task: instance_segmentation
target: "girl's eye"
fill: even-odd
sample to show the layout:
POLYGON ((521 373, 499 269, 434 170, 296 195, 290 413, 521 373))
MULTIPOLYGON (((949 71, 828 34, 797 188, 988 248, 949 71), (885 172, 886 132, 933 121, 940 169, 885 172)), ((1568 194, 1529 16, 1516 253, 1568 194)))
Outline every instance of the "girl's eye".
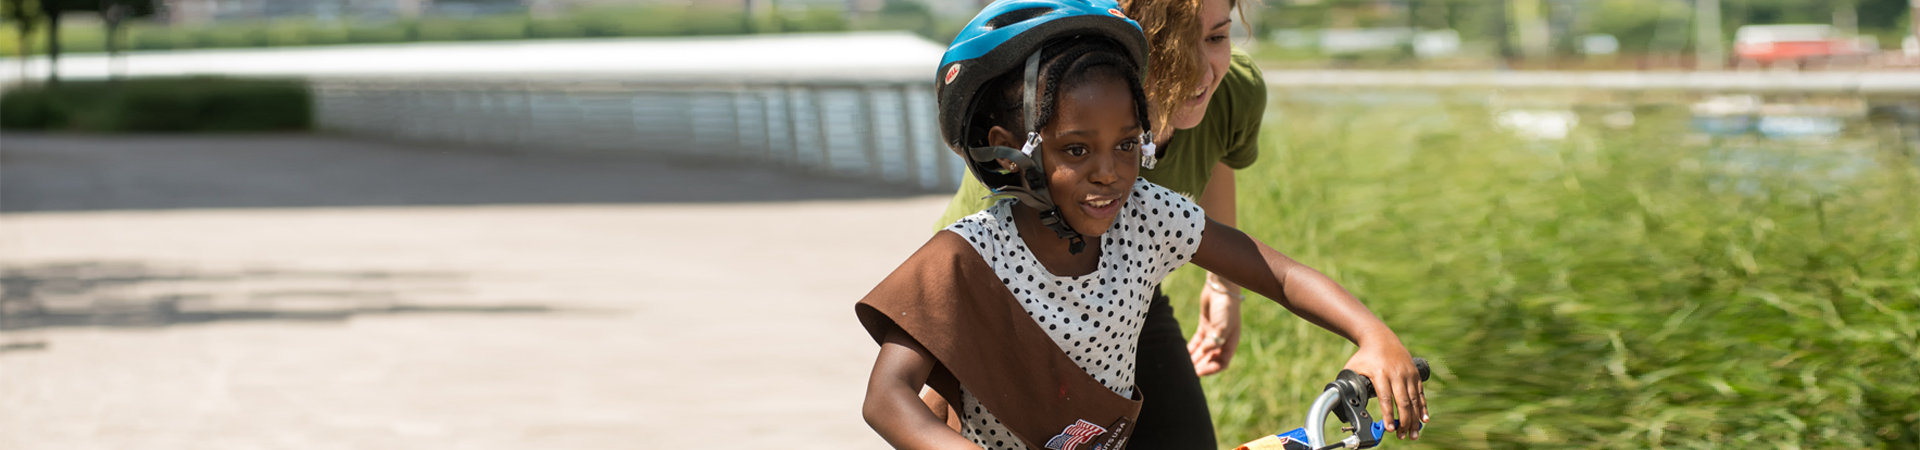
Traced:
POLYGON ((1217 43, 1224 42, 1228 37, 1224 35, 1214 35, 1208 37, 1207 40, 1210 43, 1217 43))
POLYGON ((1065 153, 1070 156, 1076 156, 1076 157, 1085 155, 1088 151, 1085 147, 1079 146, 1074 146, 1064 149, 1065 153))
POLYGON ((1138 141, 1134 140, 1128 140, 1120 143, 1117 147, 1119 151, 1124 152, 1131 152, 1135 150, 1139 145, 1138 141))

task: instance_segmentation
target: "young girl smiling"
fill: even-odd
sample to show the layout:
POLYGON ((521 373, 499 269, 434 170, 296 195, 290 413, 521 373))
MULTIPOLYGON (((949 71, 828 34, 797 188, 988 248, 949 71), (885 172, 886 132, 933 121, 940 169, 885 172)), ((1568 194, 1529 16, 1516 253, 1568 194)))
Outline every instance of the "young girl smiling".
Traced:
POLYGON ((868 423, 895 448, 1120 449, 1130 440, 1144 394, 1133 385, 1138 338, 1155 286, 1174 269, 1190 261, 1275 300, 1295 313, 1358 344, 1360 350, 1347 367, 1373 379, 1381 396, 1411 401, 1397 410, 1402 421, 1425 417, 1417 371, 1397 336, 1351 295, 1323 275, 1228 227, 1212 221, 1188 198, 1138 178, 1140 167, 1156 161, 1140 80, 1146 38, 1109 0, 1003 0, 987 7, 956 40, 942 64, 938 81, 942 132, 949 144, 969 161, 970 173, 1004 199, 947 227, 863 299, 856 309, 864 326, 881 346, 869 383, 863 411, 868 423), (943 419, 918 397, 924 385, 953 400, 954 416, 943 419))

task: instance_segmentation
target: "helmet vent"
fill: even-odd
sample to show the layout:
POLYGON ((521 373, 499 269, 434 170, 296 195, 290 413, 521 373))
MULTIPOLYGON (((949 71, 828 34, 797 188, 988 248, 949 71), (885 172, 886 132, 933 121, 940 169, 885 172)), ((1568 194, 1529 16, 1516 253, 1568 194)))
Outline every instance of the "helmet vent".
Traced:
POLYGON ((1010 11, 995 17, 985 24, 988 29, 995 29, 1023 22, 1028 20, 1053 11, 1053 8, 1041 7, 1027 8, 1010 11))

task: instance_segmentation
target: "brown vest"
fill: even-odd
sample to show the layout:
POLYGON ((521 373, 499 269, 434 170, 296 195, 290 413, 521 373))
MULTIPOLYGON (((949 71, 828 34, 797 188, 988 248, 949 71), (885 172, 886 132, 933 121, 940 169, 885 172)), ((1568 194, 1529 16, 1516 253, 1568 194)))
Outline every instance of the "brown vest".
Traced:
POLYGON ((1000 278, 965 239, 950 231, 941 231, 856 305, 857 316, 876 342, 881 342, 889 331, 897 326, 923 345, 939 362, 927 384, 962 410, 972 405, 961 405, 960 385, 965 385, 994 416, 1031 449, 1054 448, 1062 450, 1118 450, 1125 446, 1139 413, 1142 394, 1136 386, 1132 400, 1116 394, 1074 363, 1025 311, 1000 278))

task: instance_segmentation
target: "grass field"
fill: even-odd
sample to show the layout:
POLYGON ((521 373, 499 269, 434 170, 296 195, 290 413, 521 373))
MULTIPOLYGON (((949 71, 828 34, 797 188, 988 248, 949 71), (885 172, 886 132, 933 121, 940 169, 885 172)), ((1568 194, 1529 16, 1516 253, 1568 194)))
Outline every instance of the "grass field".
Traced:
MULTIPOLYGON (((1911 147, 1875 144, 1869 135, 1833 140, 1772 141, 1749 137, 1692 137, 1685 108, 1642 108, 1632 129, 1578 128, 1564 140, 1527 140, 1500 129, 1485 106, 1352 106, 1279 103, 1269 110, 1262 161, 1239 176, 1240 222, 1255 237, 1337 279, 1384 318, 1416 354, 1434 360, 1436 375, 1428 387, 1433 419, 1419 443, 1387 442, 1382 448, 1920 448, 1920 169, 1911 147)), ((1299 426, 1306 406, 1351 354, 1352 345, 1250 294, 1242 347, 1230 371, 1204 380, 1224 447, 1299 426)), ((1165 285, 1190 330, 1200 278, 1190 266, 1165 285)))

